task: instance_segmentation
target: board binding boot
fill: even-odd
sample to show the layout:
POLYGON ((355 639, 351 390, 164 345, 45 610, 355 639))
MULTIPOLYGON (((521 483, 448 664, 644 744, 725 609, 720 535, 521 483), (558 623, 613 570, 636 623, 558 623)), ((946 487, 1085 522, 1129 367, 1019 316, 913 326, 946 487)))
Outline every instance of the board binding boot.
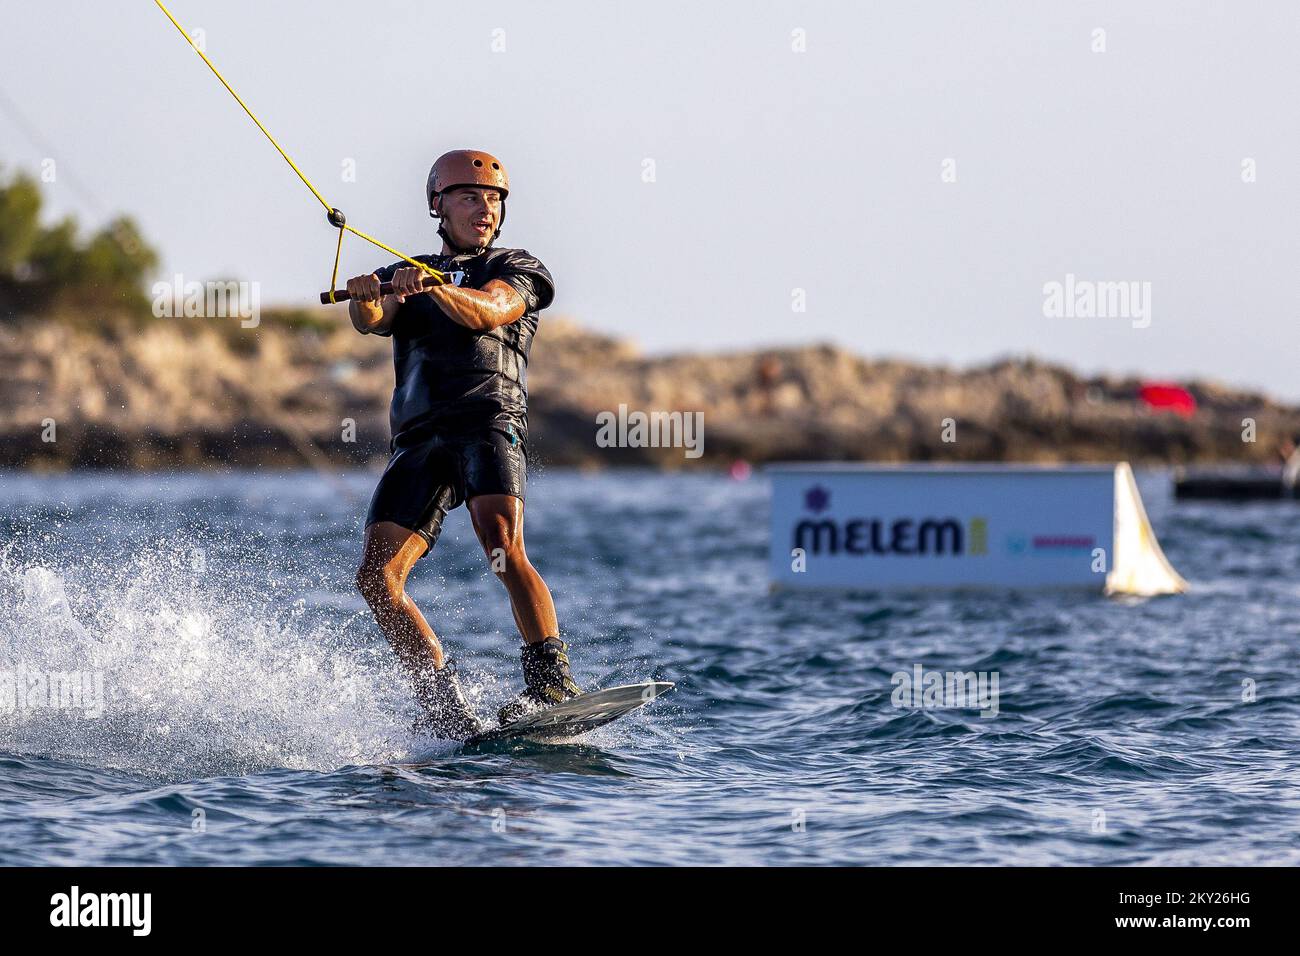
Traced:
POLYGON ((571 676, 566 644, 556 636, 534 644, 525 644, 521 650, 521 662, 526 688, 512 701, 501 707, 498 716, 500 725, 505 726, 528 714, 579 696, 584 693, 571 676))
POLYGON ((422 683, 420 699, 425 711, 415 722, 413 729, 419 733, 442 739, 463 740, 482 731, 483 724, 463 694, 454 660, 447 658, 442 668, 432 670, 422 683))

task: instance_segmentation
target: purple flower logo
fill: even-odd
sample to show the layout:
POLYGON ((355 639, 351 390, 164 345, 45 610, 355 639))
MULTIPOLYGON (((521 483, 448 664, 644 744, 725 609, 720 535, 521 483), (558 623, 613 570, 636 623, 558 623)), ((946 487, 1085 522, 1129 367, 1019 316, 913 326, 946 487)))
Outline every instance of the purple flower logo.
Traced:
POLYGON ((820 513, 826 509, 829 505, 830 499, 830 492, 822 486, 814 486, 805 492, 805 507, 809 510, 815 513, 820 513))

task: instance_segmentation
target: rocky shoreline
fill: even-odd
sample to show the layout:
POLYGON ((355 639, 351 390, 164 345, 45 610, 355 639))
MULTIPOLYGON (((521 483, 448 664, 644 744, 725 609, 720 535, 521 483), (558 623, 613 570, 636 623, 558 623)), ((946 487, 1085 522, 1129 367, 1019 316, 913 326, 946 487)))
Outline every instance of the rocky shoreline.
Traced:
MULTIPOLYGON (((1184 383, 1199 407, 1190 417, 1153 411, 1140 402, 1136 377, 1081 377, 1062 367, 1031 359, 1007 360, 962 370, 866 358, 829 346, 646 357, 626 341, 592 333, 564 319, 546 318, 536 339, 530 371, 530 421, 534 459, 550 465, 724 468, 742 461, 807 460, 1079 462, 1125 460, 1141 465, 1201 463, 1271 464, 1283 436, 1300 434, 1300 411, 1257 394, 1203 382, 1184 383), (621 405, 629 411, 703 413, 703 455, 691 458, 680 448, 601 447, 596 440, 598 413, 617 414, 621 405), (1256 421, 1256 442, 1242 441, 1245 418, 1256 421)), ((305 320, 302 314, 266 314, 256 330, 216 325, 210 320, 164 320, 100 330, 47 317, 0 324, 0 467, 29 469, 110 468, 149 469, 360 464, 386 457, 392 372, 388 340, 354 334, 341 311, 305 320)))

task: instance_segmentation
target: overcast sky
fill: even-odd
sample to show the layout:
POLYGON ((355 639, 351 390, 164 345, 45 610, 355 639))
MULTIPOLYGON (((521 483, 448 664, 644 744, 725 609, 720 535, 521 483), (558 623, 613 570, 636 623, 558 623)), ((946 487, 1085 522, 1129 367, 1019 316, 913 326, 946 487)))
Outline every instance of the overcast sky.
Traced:
MULTIPOLYGON (((965 364, 1027 352, 1081 368, 1168 377, 1206 376, 1300 400, 1300 233, 1299 11, 1293 2, 937 3, 362 3, 173 0, 167 5, 186 28, 204 30, 208 54, 326 197, 359 228, 408 253, 437 251, 422 192, 430 161, 446 148, 485 147, 505 160, 513 183, 502 244, 532 250, 557 277, 555 311, 656 352, 831 341, 861 353, 965 364), (1044 284, 1075 280, 1150 283, 1149 318, 1044 316, 1044 284)), ((134 217, 165 259, 161 275, 258 280, 264 302, 312 304, 328 279, 336 238, 317 203, 151 1, 0 3, 0 165, 37 172, 52 157, 58 178, 46 187, 51 216, 72 213, 89 226, 120 212, 134 217)), ((345 240, 344 273, 367 272, 392 258, 352 236, 345 240)))

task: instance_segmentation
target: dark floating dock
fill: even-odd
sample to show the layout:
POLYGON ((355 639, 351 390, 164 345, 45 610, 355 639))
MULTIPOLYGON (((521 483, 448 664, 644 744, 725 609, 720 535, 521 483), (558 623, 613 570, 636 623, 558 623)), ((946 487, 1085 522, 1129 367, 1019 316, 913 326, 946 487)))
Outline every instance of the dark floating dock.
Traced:
POLYGON ((1256 469, 1222 470, 1202 470, 1186 471, 1180 468, 1174 476, 1174 493, 1178 500, 1293 500, 1298 497, 1297 488, 1286 483, 1280 470, 1256 469))

